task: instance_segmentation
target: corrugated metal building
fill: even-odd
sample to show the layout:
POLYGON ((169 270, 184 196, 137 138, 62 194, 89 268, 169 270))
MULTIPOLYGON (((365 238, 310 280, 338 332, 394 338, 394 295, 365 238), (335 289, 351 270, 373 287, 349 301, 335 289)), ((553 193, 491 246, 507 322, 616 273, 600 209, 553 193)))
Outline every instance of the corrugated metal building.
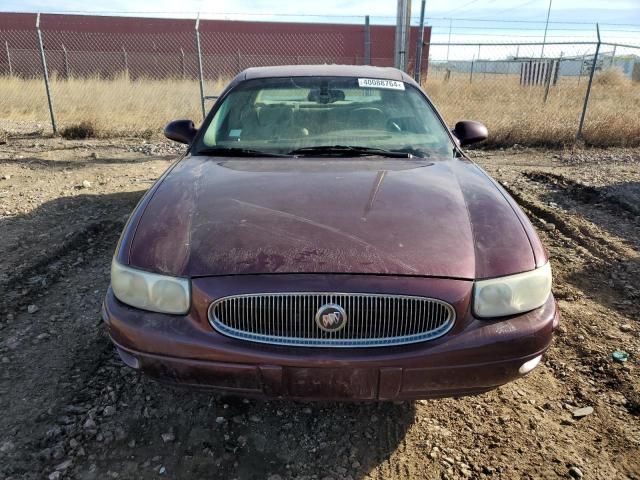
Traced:
MULTIPOLYGON (((146 77, 157 78, 185 77, 194 78, 197 74, 197 63, 194 19, 180 19, 43 14, 40 21, 50 74, 109 77, 121 74, 125 69, 132 78, 146 77)), ((206 78, 228 77, 249 66, 286 64, 309 64, 324 63, 361 64, 365 62, 365 26, 353 24, 302 23, 200 20, 200 29, 204 74, 206 78)), ((36 31, 36 15, 29 13, 1 13, 0 18, 0 41, 4 52, 0 53, 0 74, 7 73, 23 76, 36 76, 41 74, 36 31)), ((371 64, 383 66, 393 66, 395 26, 372 25, 370 29, 371 64)), ((410 34, 409 69, 413 69, 418 28, 413 27, 410 34)), ((427 69, 428 47, 423 50, 423 70, 427 69)), ((427 27, 425 31, 425 42, 429 42, 431 30, 427 27)))

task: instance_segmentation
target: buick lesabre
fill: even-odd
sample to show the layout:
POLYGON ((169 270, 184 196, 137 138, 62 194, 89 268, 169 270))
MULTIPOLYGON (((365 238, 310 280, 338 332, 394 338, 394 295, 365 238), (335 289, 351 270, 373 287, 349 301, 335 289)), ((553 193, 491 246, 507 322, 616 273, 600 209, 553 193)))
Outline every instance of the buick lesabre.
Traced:
POLYGON ((478 122, 460 121, 451 131, 418 84, 402 72, 389 68, 326 65, 251 68, 239 74, 224 90, 199 128, 186 119, 172 122, 165 128, 166 137, 188 145, 185 155, 172 164, 141 200, 127 222, 115 254, 102 314, 119 355, 126 364, 160 380, 217 389, 231 394, 315 399, 402 400, 482 393, 526 374, 539 364, 560 318, 551 291, 551 271, 547 254, 529 220, 505 190, 464 154, 462 147, 486 139, 488 130, 478 122))

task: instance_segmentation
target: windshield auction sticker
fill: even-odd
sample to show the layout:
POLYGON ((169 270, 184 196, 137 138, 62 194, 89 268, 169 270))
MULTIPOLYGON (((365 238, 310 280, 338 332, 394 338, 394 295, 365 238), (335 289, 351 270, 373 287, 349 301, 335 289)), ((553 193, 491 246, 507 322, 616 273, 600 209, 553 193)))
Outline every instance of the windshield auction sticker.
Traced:
POLYGON ((359 87, 364 88, 376 88, 398 90, 405 90, 404 82, 382 79, 358 78, 359 87))

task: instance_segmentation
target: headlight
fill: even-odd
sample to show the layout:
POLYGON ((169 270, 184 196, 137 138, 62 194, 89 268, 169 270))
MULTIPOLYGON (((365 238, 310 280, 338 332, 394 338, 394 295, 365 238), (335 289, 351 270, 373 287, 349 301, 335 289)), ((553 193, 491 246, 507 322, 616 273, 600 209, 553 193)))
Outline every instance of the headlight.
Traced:
POLYGON ((190 302, 190 284, 188 279, 168 276, 151 273, 127 267, 120 264, 113 259, 111 269, 111 285, 115 296, 122 302, 134 307, 151 311, 172 314, 185 314, 189 310, 190 302))
POLYGON ((548 262, 543 266, 531 271, 509 276, 486 280, 477 281, 474 286, 474 313, 476 317, 485 318, 506 316, 529 311, 542 306, 547 300, 551 292, 552 277, 550 264, 548 262))

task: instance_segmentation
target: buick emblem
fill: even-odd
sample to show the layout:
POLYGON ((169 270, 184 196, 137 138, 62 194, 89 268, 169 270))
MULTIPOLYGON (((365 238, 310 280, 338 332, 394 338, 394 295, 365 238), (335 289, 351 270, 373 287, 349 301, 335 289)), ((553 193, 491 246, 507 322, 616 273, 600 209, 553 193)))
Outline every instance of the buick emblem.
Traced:
POLYGON ((328 332, 335 332, 340 330, 345 327, 348 319, 346 312, 340 305, 334 304, 326 304, 321 306, 317 312, 315 318, 316 323, 321 330, 328 332))

